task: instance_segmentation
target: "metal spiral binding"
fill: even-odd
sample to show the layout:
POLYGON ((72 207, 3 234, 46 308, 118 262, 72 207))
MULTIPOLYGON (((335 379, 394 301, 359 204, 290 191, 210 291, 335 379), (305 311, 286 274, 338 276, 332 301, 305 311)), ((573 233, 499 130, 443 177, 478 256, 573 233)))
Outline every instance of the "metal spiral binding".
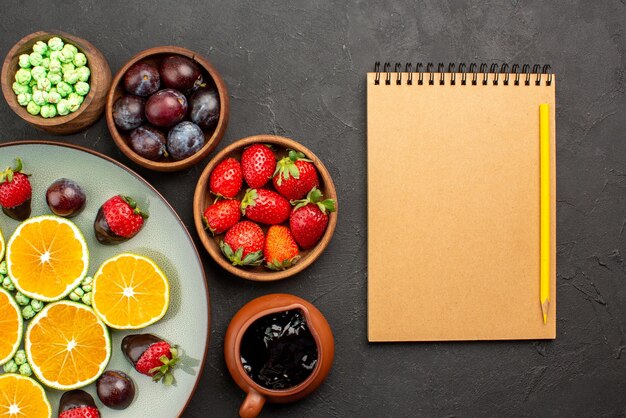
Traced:
MULTIPOLYGON (((431 62, 424 64, 418 61, 413 72, 413 64, 407 61, 403 72, 401 62, 395 62, 393 71, 396 75, 395 80, 395 85, 401 85, 404 77, 407 85, 413 85, 414 73, 417 74, 417 85, 425 85, 424 73, 430 73, 426 84, 435 85, 435 73, 439 74, 439 85, 445 85, 446 80, 445 73, 450 74, 449 85, 456 85, 457 73, 461 74, 461 85, 479 85, 478 73, 482 74, 481 85, 488 85, 489 74, 493 74, 492 81, 493 85, 503 85, 508 86, 513 74, 513 85, 518 86, 522 84, 526 86, 534 85, 540 87, 545 76, 545 86, 551 86, 553 77, 550 65, 533 64, 532 69, 530 64, 523 64, 520 72, 520 64, 513 64, 509 71, 509 65, 493 63, 489 66, 485 63, 470 63, 469 67, 465 62, 458 63, 458 73, 456 63, 448 63, 447 70, 444 63, 437 63, 437 71, 433 71, 435 64, 431 62), (536 78, 532 84, 533 74, 536 78), (467 77, 471 74, 471 80, 467 77)), ((381 61, 376 61, 374 67, 375 79, 373 84, 377 85, 381 84, 381 74, 385 73, 384 84, 391 85, 392 81, 391 62, 383 62, 381 71, 381 61)))

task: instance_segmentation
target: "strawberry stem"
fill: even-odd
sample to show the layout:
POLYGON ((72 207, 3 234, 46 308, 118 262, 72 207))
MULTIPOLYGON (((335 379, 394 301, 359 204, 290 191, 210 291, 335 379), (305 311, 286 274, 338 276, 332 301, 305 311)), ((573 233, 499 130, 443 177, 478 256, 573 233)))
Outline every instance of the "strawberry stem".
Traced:
POLYGON ((255 206, 256 204, 256 199, 258 198, 258 194, 256 190, 257 189, 248 189, 245 194, 241 202, 240 210, 241 208, 241 213, 245 216, 246 212, 246 208, 249 206, 255 206))
POLYGON ((330 199, 322 200, 323 196, 321 191, 314 186, 307 195, 306 199, 298 200, 293 200, 289 202, 294 206, 295 204, 294 211, 311 203, 317 205, 320 210, 324 215, 327 212, 332 212, 336 211, 336 205, 334 200, 330 199))
POLYGON ((274 173, 272 177, 279 175, 277 182, 278 186, 282 185, 283 179, 287 180, 291 177, 299 180, 299 170, 295 163, 297 161, 303 161, 312 162, 312 160, 306 158, 302 152, 298 152, 294 150, 288 150, 288 156, 281 159, 277 162, 276 168, 274 173))

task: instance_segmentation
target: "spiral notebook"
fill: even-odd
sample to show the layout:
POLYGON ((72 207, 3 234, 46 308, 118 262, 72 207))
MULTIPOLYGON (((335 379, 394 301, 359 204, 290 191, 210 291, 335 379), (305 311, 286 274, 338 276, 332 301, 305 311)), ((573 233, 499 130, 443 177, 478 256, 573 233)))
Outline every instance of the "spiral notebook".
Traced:
POLYGON ((468 65, 404 65, 386 63, 367 75, 368 217, 368 336, 370 341, 432 341, 467 340, 554 339, 556 333, 555 192, 555 77, 548 66, 468 65), (540 302, 540 223, 539 106, 542 102, 550 105, 550 116, 551 298, 547 324, 543 323, 540 302))

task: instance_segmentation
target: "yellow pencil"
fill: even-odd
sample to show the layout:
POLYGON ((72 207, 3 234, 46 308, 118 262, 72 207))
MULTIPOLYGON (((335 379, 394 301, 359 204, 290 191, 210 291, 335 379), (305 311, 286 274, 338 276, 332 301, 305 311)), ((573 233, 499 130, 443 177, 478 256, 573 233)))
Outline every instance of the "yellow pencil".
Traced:
POLYGON ((550 302, 550 225, 551 223, 550 208, 550 127, 549 123, 550 115, 549 104, 540 104, 540 212, 540 300, 544 323, 546 325, 550 302))

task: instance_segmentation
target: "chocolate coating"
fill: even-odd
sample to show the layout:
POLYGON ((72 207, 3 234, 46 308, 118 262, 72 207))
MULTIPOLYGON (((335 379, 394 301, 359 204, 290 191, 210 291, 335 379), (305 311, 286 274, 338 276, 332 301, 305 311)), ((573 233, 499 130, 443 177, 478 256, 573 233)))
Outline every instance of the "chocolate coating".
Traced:
POLYGON ((135 334, 126 336, 122 341, 122 351, 127 359, 134 365, 135 365, 143 354, 151 345, 162 341, 161 339, 151 334, 135 334))
POLYGON ((64 412, 72 409, 82 407, 89 406, 97 408, 92 396, 83 390, 78 389, 65 392, 62 396, 59 405, 59 415, 64 412))

